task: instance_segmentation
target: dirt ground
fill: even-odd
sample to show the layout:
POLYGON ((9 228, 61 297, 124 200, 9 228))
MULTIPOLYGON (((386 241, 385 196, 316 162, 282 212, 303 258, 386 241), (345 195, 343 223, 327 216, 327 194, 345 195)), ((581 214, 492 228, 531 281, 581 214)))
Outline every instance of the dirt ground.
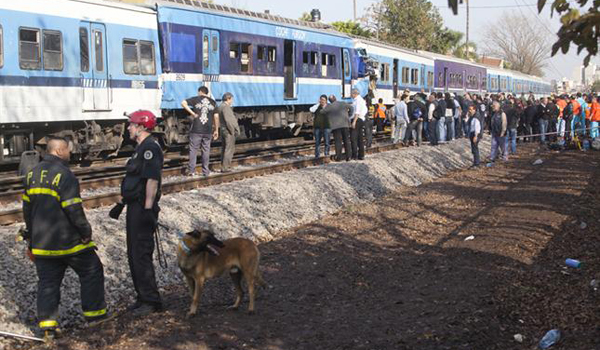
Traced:
POLYGON ((260 245, 262 271, 270 287, 260 292, 255 316, 242 311, 226 311, 224 307, 233 301, 233 290, 228 277, 209 281, 205 288, 199 315, 189 320, 185 316, 190 299, 183 285, 172 286, 164 294, 166 312, 135 320, 127 314, 94 329, 73 330, 55 345, 56 349, 198 349, 532 349, 547 330, 558 327, 563 333, 562 341, 552 349, 599 349, 600 345, 598 297, 588 285, 600 269, 600 204, 600 153, 574 151, 550 152, 529 144, 507 163, 456 172, 416 188, 404 188, 374 202, 352 206, 318 221, 284 233, 280 239, 260 245), (564 268, 564 258, 578 258, 584 263, 581 269, 564 268), (524 343, 517 343, 512 337, 518 333, 523 335, 524 343), (537 157, 545 160, 542 165, 531 165, 537 157))

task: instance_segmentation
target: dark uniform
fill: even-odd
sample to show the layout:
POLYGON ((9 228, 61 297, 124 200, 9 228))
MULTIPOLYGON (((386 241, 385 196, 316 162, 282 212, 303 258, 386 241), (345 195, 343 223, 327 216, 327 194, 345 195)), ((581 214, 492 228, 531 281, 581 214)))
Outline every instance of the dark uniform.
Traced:
POLYGON ((96 320, 106 316, 106 305, 104 297, 104 277, 102 264, 95 252, 96 244, 90 240, 92 233, 91 227, 84 214, 78 180, 68 167, 68 163, 60 158, 52 155, 46 155, 43 160, 26 175, 24 183, 25 191, 23 195, 23 212, 27 230, 24 236, 29 242, 31 251, 34 256, 38 277, 37 307, 39 326, 43 329, 53 329, 57 327, 58 308, 60 299, 60 286, 67 267, 71 267, 80 278, 83 315, 89 321, 96 320), (90 241, 84 244, 82 240, 90 241))
POLYGON ((135 152, 127 163, 126 168, 127 173, 122 183, 121 192, 124 202, 127 206, 126 222, 127 238, 127 251, 131 274, 137 295, 137 303, 153 305, 158 310, 162 305, 156 282, 153 263, 154 241, 154 233, 158 220, 161 178, 163 162, 163 155, 160 146, 152 136, 148 136, 136 147, 135 152), (158 181, 158 189, 152 209, 148 210, 144 209, 147 179, 153 179, 158 181))

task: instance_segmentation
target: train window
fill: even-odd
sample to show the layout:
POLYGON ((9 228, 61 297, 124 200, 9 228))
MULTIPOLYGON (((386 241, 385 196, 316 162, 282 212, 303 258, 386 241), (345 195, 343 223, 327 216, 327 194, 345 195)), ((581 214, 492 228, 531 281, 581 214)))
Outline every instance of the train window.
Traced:
POLYGON ((232 43, 234 42, 230 43, 229 56, 231 59, 235 59, 239 58, 239 50, 240 44, 238 43, 232 43))
POLYGON ((408 84, 409 80, 409 68, 407 67, 403 67, 402 70, 402 83, 404 84, 408 84))
POLYGON ((334 55, 329 55, 329 59, 328 64, 330 66, 336 66, 336 56, 334 55))
POLYGON ((57 31, 43 30, 43 56, 44 70, 55 70, 59 71, 63 69, 62 41, 62 36, 61 32, 57 31))
POLYGON ((39 29, 29 29, 21 28, 19 31, 19 61, 21 69, 34 70, 38 70, 41 68, 40 47, 40 33, 39 29))
POLYGON ((348 52, 344 50, 343 53, 343 60, 344 72, 344 76, 349 76, 350 74, 350 64, 348 52))
POLYGON ((276 47, 269 46, 267 49, 268 55, 268 62, 275 62, 276 60, 276 47))
POLYGON ((141 74, 144 75, 155 75, 156 71, 154 43, 147 41, 139 41, 140 56, 140 60, 141 74))
POLYGON ((430 88, 431 87, 433 86, 434 74, 433 72, 428 72, 427 77, 427 84, 430 88))
POLYGON ((247 43, 243 43, 242 45, 241 43, 241 72, 247 73, 251 73, 252 71, 252 47, 251 45, 247 43))
POLYGON ((212 51, 214 52, 218 52, 219 50, 219 38, 215 35, 213 35, 212 38, 212 51))
POLYGON ((0 27, 0 68, 4 67, 3 66, 4 61, 3 48, 3 29, 1 25, 0 27))
POLYGON ((310 64, 313 65, 317 65, 318 61, 318 52, 312 51, 310 55, 310 64))
POLYGON ((258 46, 257 49, 257 60, 261 61, 265 59, 265 55, 266 47, 262 46, 258 46))
POLYGON ((139 61, 138 56, 138 41, 131 39, 123 39, 123 69, 125 74, 136 74, 134 75, 140 74, 139 66, 138 61, 139 61))
POLYGON ((209 39, 208 35, 204 35, 203 38, 202 54, 203 56, 203 66, 206 68, 210 67, 209 66, 209 39))
POLYGON ((321 74, 324 78, 325 77, 327 76, 328 60, 328 56, 330 56, 326 53, 322 53, 321 56, 321 67, 322 65, 321 74))
POLYGON ((419 70, 417 69, 412 69, 411 72, 411 84, 416 85, 420 84, 419 83, 419 79, 418 74, 419 76, 419 70))
POLYGON ((100 72, 104 71, 103 46, 103 37, 102 32, 98 31, 93 31, 94 35, 95 51, 95 70, 99 72, 100 72))
POLYGON ((309 62, 309 52, 305 51, 303 53, 303 64, 306 64, 306 66, 309 62))
POLYGON ((80 66, 81 72, 89 72, 89 43, 88 32, 87 28, 81 27, 79 28, 80 48, 80 66))

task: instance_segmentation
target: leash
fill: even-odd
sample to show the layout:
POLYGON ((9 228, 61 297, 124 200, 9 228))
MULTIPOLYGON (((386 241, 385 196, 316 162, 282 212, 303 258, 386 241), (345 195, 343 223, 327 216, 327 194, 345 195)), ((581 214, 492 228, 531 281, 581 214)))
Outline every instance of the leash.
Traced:
POLYGON ((168 231, 168 227, 162 224, 158 223, 154 231, 154 236, 156 244, 157 250, 157 256, 159 264, 161 268, 165 269, 169 266, 168 265, 166 258, 164 254, 164 250, 162 246, 162 241, 160 238, 160 231, 159 227, 162 227, 168 231))

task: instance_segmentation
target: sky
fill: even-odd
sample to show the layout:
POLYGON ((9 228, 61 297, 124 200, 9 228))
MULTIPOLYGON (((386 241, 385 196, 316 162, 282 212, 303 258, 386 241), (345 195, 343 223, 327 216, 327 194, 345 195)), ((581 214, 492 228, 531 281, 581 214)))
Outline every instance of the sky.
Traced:
MULTIPOLYGON (((483 0, 470 0, 470 40, 474 40, 479 47, 483 47, 483 34, 490 24, 496 21, 498 16, 505 12, 513 12, 525 15, 533 21, 540 21, 545 26, 547 35, 552 37, 552 44, 560 25, 559 18, 556 14, 551 18, 549 8, 550 0, 542 13, 538 14, 536 4, 538 0, 499 0, 495 1, 483 0)), ((353 19, 353 0, 304 0, 300 1, 270 0, 217 0, 213 2, 225 5, 260 12, 268 9, 271 13, 290 18, 299 18, 303 12, 309 12, 315 8, 320 10, 323 22, 343 21, 353 19)), ((560 52, 547 60, 547 66, 544 71, 546 80, 555 79, 560 80, 564 77, 572 80, 576 78, 576 71, 582 64, 585 55, 585 51, 578 57, 576 53, 576 47, 572 46, 566 56, 560 52)), ((460 31, 464 33, 466 29, 466 17, 465 4, 460 5, 458 15, 454 15, 447 5, 447 0, 430 0, 439 10, 445 25, 451 29, 460 31)), ((356 0, 357 6, 357 17, 363 17, 366 8, 378 1, 372 0, 356 0)), ((596 57, 591 62, 600 66, 600 58, 596 57)))

